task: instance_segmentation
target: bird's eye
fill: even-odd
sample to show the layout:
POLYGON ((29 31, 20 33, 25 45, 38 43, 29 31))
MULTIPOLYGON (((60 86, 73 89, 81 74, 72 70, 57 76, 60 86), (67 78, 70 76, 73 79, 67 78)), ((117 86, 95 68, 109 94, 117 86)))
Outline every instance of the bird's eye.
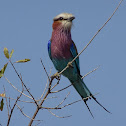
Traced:
POLYGON ((59 20, 63 20, 63 17, 60 17, 59 20))
POLYGON ((59 18, 54 19, 54 21, 59 21, 60 19, 60 21, 65 19, 63 17, 59 17, 59 18))

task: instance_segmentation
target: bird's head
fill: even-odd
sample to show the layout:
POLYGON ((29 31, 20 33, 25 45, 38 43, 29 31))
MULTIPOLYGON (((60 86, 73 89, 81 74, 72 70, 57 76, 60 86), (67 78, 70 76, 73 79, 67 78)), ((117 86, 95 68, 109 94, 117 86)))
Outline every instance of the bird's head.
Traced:
POLYGON ((57 29, 58 27, 58 29, 71 30, 72 22, 75 18, 72 14, 68 13, 62 13, 58 15, 52 20, 54 21, 53 24, 53 29, 57 29))

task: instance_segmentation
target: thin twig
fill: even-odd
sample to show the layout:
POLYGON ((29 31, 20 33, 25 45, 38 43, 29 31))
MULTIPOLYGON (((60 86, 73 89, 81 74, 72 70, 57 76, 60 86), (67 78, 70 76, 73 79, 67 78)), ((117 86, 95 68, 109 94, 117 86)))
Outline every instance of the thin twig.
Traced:
MULTIPOLYGON (((68 88, 74 84, 71 84, 66 87, 62 89, 55 91, 51 91, 51 93, 56 93, 64 90, 68 88)), ((93 70, 89 72, 80 79, 82 79, 93 72, 97 70, 100 66, 97 67, 93 70)), ((52 88, 51 87, 51 89, 52 89, 52 88)))
POLYGON ((44 100, 55 98, 58 98, 55 96, 53 97, 49 97, 45 99, 41 99, 44 100))
POLYGON ((22 114, 26 117, 34 121, 44 121, 42 120, 37 120, 33 119, 29 116, 25 114, 21 108, 16 104, 16 105, 22 114))
POLYGON ((51 90, 56 87, 59 83, 60 81, 60 77, 57 82, 51 89, 51 90))
POLYGON ((25 94, 16 88, 5 76, 4 77, 11 86, 20 93, 21 93, 25 96, 33 100, 33 98, 25 94))
MULTIPOLYGON (((8 119, 7 126, 9 126, 11 117, 12 117, 12 114, 16 105, 18 101, 22 95, 22 94, 21 92, 19 97, 17 97, 17 99, 14 104, 12 108, 8 119)), ((24 91, 23 84, 22 82, 22 93, 24 91)), ((22 81, 22 75, 21 77, 21 83, 22 81)))
POLYGON ((93 70, 89 72, 80 79, 82 79, 93 72, 97 70, 100 66, 97 67, 93 70))
POLYGON ((38 107, 39 107, 38 104, 33 96, 30 92, 27 87, 22 80, 22 79, 18 73, 15 67, 11 61, 10 59, 10 62, 15 72, 23 85, 27 91, 33 99, 35 103, 37 106, 38 107))
MULTIPOLYGON (((121 3, 123 0, 120 0, 119 4, 118 5, 113 13, 110 17, 104 24, 96 33, 89 42, 79 54, 69 63, 68 64, 60 73, 59 71, 59 75, 63 73, 69 66, 69 64, 73 63, 81 54, 89 45, 92 41, 103 28, 109 21, 113 16, 119 7, 121 3)), ((48 91, 47 92, 44 97, 44 99, 46 99, 50 92, 51 85, 54 78, 51 78, 49 85, 48 91)), ((42 107, 37 107, 37 108, 32 118, 32 119, 36 119, 35 118, 37 114, 41 108, 42 107)), ((71 105, 79 101, 82 101, 80 100, 74 102, 61 107, 62 108, 66 107, 67 106, 71 105)), ((33 122, 33 120, 30 120, 30 122, 28 126, 31 126, 33 122)), ((49 112, 53 114, 53 115, 57 117, 58 116, 53 113, 48 109, 49 112)), ((44 101, 43 99, 39 105, 42 106, 42 105, 44 101)))
POLYGON ((66 87, 62 89, 55 91, 50 92, 52 93, 56 93, 64 90, 68 88, 74 84, 71 84, 66 87))
MULTIPOLYGON (((18 100, 20 102, 29 103, 33 103, 35 102, 28 101, 18 100)), ((17 99, 12 98, 4 96, 6 97, 3 98, 12 99, 10 100, 15 100, 16 102, 17 99)), ((58 98, 56 97, 49 97, 45 99, 42 100, 52 99, 53 98, 58 98)), ((38 102, 41 100, 36 100, 38 102)))
MULTIPOLYGON (((32 119, 36 119, 35 118, 37 114, 41 108, 42 105, 47 97, 50 93, 50 90, 52 82, 54 79, 54 77, 52 77, 50 81, 48 90, 45 95, 41 102, 40 101, 39 108, 38 106, 32 118, 32 119)), ((33 120, 30 120, 29 125, 27 126, 31 126, 33 122, 33 120)))
POLYGON ((72 116, 72 115, 60 117, 61 116, 58 116, 49 110, 48 110, 52 115, 58 118, 67 118, 72 116))
POLYGON ((48 84, 48 78, 47 80, 47 84, 46 82, 45 88, 39 100, 39 102, 42 98, 47 88, 48 84))
POLYGON ((99 94, 100 93, 97 93, 91 96, 89 96, 85 98, 75 101, 71 103, 65 105, 61 107, 59 107, 64 101, 68 96, 70 94, 67 94, 67 95, 61 103, 57 106, 52 108, 50 107, 45 107, 41 106, 41 109, 49 109, 47 110, 53 109, 51 110, 55 109, 55 110, 64 108, 71 105, 86 99, 93 98, 91 97, 99 94))
POLYGON ((59 71, 59 75, 63 73, 70 65, 68 64, 72 64, 81 54, 91 43, 98 34, 105 26, 111 19, 115 13, 118 9, 123 0, 120 0, 119 4, 118 5, 112 14, 108 19, 103 25, 95 34, 85 47, 83 49, 72 61, 68 63, 66 67, 60 72, 59 71))
POLYGON ((40 59, 41 61, 41 65, 42 63, 43 69, 44 69, 49 81, 50 81, 50 78, 44 65, 42 59, 40 59))
POLYGON ((65 107, 69 106, 78 102, 82 101, 83 100, 87 100, 85 99, 91 98, 91 97, 96 95, 100 93, 97 93, 93 95, 79 100, 73 102, 65 105, 59 108, 61 108, 61 109, 65 107))
POLYGON ((44 109, 56 109, 54 110, 58 109, 62 109, 59 107, 44 107, 42 106, 39 108, 44 109))
POLYGON ((8 102, 6 96, 6 91, 4 86, 3 85, 4 89, 5 96, 7 109, 8 111, 8 120, 9 118, 9 109, 8 102))
MULTIPOLYGON (((44 94, 47 88, 49 78, 48 80, 47 78, 47 82, 44 90, 41 96, 39 101, 40 101, 44 94)), ((51 68, 49 75, 50 76, 52 70, 51 68)))
MULTIPOLYGON (((28 103, 33 103, 35 102, 27 101, 19 100, 17 101, 28 103)), ((8 97, 4 97, 8 99, 15 100, 16 102, 17 99, 12 98, 8 97)))
POLYGON ((18 101, 19 98, 20 100, 21 95, 22 97, 22 92, 19 97, 17 97, 17 99, 14 104, 12 108, 8 119, 7 126, 9 126, 10 120, 14 109, 18 101))
POLYGON ((66 96, 60 103, 60 104, 55 107, 58 108, 62 103, 63 105, 63 103, 66 99, 70 93, 70 91, 66 96))

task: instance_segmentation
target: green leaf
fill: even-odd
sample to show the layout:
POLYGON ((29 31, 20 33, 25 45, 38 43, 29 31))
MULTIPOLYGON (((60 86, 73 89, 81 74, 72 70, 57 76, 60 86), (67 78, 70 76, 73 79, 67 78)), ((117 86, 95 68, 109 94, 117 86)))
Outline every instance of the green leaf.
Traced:
POLYGON ((0 79, 3 75, 0 70, 0 79))
POLYGON ((0 109, 2 112, 4 104, 3 99, 3 97, 0 104, 0 109))
POLYGON ((30 61, 30 59, 24 59, 16 61, 16 63, 22 63, 30 61))
POLYGON ((13 48, 10 54, 10 59, 12 57, 14 50, 13 48))
POLYGON ((0 79, 2 77, 5 71, 8 64, 9 63, 5 64, 4 66, 0 71, 0 79))
POLYGON ((4 48, 4 53, 5 57, 9 59, 9 52, 7 48, 4 48))

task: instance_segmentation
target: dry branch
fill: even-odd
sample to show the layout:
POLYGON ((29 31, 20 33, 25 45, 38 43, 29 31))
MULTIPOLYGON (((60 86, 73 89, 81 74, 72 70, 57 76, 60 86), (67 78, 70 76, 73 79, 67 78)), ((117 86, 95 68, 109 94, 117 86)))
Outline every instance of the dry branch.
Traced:
POLYGON ((8 120, 9 118, 9 109, 8 102, 6 96, 6 91, 4 86, 4 91, 5 95, 6 103, 8 114, 8 120))
POLYGON ((95 34, 88 43, 82 50, 72 61, 68 63, 66 67, 61 71, 60 70, 59 75, 63 73, 68 67, 69 69, 70 64, 72 64, 82 53, 91 43, 98 34, 105 26, 111 19, 115 13, 118 9, 123 0, 120 0, 119 4, 118 5, 112 14, 108 19, 103 25, 95 34))
POLYGON ((10 120, 12 116, 13 111, 18 101, 18 99, 21 99, 19 98, 23 95, 21 93, 19 97, 17 97, 17 99, 14 104, 9 115, 8 122, 7 121, 7 126, 9 126, 10 122, 10 120))
MULTIPOLYGON (((48 80, 44 90, 39 100, 36 100, 27 87, 24 83, 21 76, 20 76, 11 60, 8 61, 11 63, 11 64, 14 70, 21 82, 22 86, 22 91, 18 90, 4 75, 4 77, 7 81, 14 89, 20 93, 19 97, 16 98, 18 99, 16 99, 5 97, 6 98, 6 102, 8 113, 8 119, 7 126, 9 126, 10 120, 12 116, 15 106, 17 106, 22 114, 26 117, 30 119, 29 126, 31 126, 34 120, 35 121, 42 121, 40 120, 35 120, 35 118, 38 113, 40 109, 46 109, 54 116, 60 118, 64 118, 69 117, 71 116, 64 116, 62 117, 58 116, 51 111, 51 109, 53 110, 62 109, 66 107, 76 103, 80 101, 82 101, 82 98, 81 100, 78 100, 68 104, 64 105, 62 105, 68 96, 70 94, 68 93, 62 101, 55 107, 43 107, 43 103, 48 99, 48 95, 53 93, 57 93, 66 89, 72 85, 71 83, 69 86, 68 86, 64 88, 57 91, 52 91, 52 89, 53 89, 59 84, 60 80, 60 78, 57 82, 53 87, 52 84, 53 80, 57 77, 53 76, 54 77, 50 78, 50 75, 48 74, 46 69, 42 61, 42 59, 41 58, 41 63, 47 76, 48 80), (36 110, 32 118, 25 114, 23 111, 17 104, 18 101, 30 103, 35 103, 36 107, 36 110), (24 95, 24 96, 29 98, 34 102, 27 101, 23 101, 19 100, 22 95, 24 95), (15 102, 12 108, 10 106, 10 99, 16 100, 15 101, 15 102), (30 96, 27 95, 23 93, 24 89, 23 88, 24 86, 27 92, 28 92, 30 96), (10 114, 9 113, 9 108, 11 109, 10 114), (9 99, 7 102, 7 98, 9 99), (48 89, 47 87, 48 85, 48 89), (46 91, 47 89, 47 93, 46 91), (39 102, 41 103, 38 103, 39 102)), ((72 61, 68 63, 66 67, 61 71, 58 74, 60 75, 77 59, 91 43, 94 39, 99 33, 106 25, 111 19, 118 9, 123 0, 120 0, 119 4, 118 5, 112 14, 108 19, 102 26, 95 34, 88 43, 82 50, 72 61)), ((91 73, 97 70, 100 67, 98 67, 88 73, 82 77, 82 79, 91 73)), ((89 96, 89 97, 83 99, 84 100, 89 98, 93 96, 89 96)), ((4 88, 4 92, 6 93, 5 90, 4 88)), ((53 98, 52 96, 51 98, 53 98)))
POLYGON ((22 80, 21 76, 19 75, 15 67, 11 61, 10 59, 10 62, 15 72, 23 85, 27 91, 33 99, 35 103, 37 106, 38 107, 39 107, 38 104, 33 96, 30 92, 27 87, 22 80))
POLYGON ((37 120, 33 119, 29 116, 25 114, 21 108, 16 104, 16 105, 22 114, 26 117, 34 121, 44 121, 42 120, 37 120))

